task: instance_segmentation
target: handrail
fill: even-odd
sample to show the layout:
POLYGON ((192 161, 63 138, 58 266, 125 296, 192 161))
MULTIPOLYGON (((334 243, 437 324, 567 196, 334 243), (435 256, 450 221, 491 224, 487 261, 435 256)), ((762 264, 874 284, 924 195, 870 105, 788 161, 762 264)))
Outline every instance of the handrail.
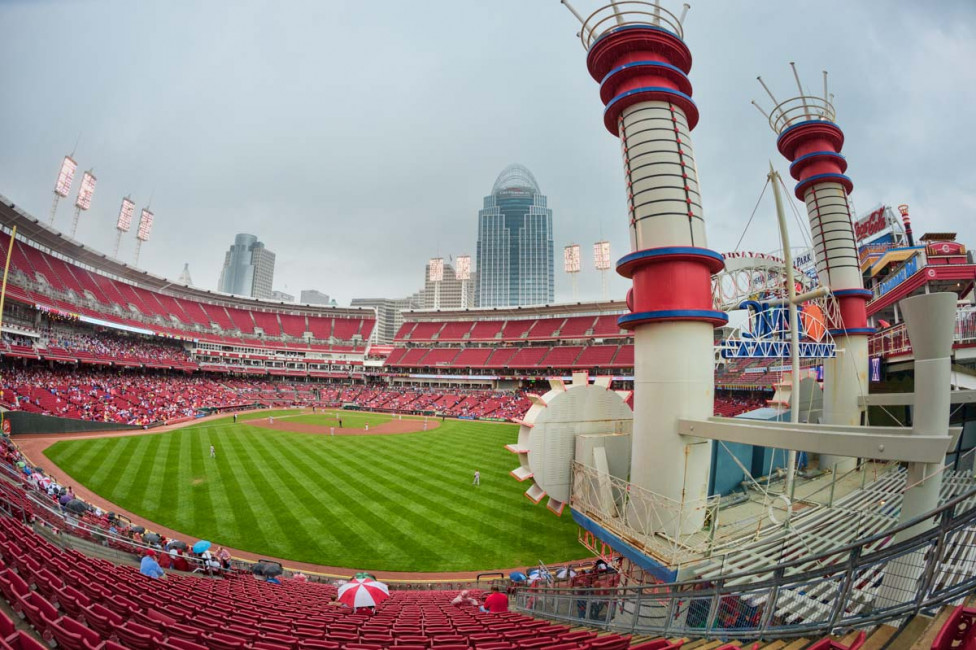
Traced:
POLYGON ((518 590, 515 608, 540 616, 642 634, 732 638, 781 637, 830 632, 890 620, 952 601, 976 588, 976 575, 965 565, 959 572, 951 562, 942 562, 953 550, 964 544, 968 553, 976 546, 976 507, 971 503, 966 511, 958 515, 954 512, 959 505, 976 499, 976 487, 952 499, 935 510, 887 530, 822 553, 815 558, 800 558, 756 571, 739 572, 713 580, 697 579, 667 584, 606 588, 564 588, 546 587, 518 590), (895 534, 938 518, 938 524, 913 537, 864 553, 865 549, 891 539, 895 534), (807 570, 800 565, 816 563, 816 568, 807 570))

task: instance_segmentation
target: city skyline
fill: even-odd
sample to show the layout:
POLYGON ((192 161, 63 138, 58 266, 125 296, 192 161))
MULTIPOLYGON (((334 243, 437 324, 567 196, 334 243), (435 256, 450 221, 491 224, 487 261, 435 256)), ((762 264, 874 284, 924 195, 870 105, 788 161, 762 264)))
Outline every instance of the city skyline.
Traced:
MULTIPOLYGON (((240 13, 182 3, 131 5, 97 0, 89 3, 4 3, 0 12, 8 36, 0 41, 0 67, 14 101, 0 107, 0 193, 44 222, 61 158, 74 150, 79 169, 70 197, 62 202, 55 228, 70 232, 70 208, 82 171, 94 168, 98 181, 90 209, 81 216, 77 240, 109 255, 113 249, 119 201, 126 195, 157 214, 153 238, 142 247, 140 267, 174 280, 188 260, 198 280, 220 273, 209 244, 228 231, 274 232, 282 286, 306 286, 323 278, 343 278, 331 292, 344 305, 354 295, 407 295, 416 266, 427 258, 472 250, 470 207, 484 195, 484 180, 513 159, 534 170, 558 219, 555 246, 610 240, 615 260, 628 251, 619 146, 597 126, 602 103, 585 72, 584 52, 574 37, 579 25, 558 3, 488 6, 473 2, 444 3, 419 14, 392 2, 376 13, 339 5, 297 4, 282 8, 256 2, 240 13), (376 29, 388 36, 380 49, 354 67, 336 63, 351 43, 376 29), (483 47, 471 49, 460 35, 473 23, 487 36, 483 47), (382 92, 369 82, 387 71, 394 56, 398 74, 382 92), (63 75, 64 63, 82 54, 87 62, 84 75, 63 75), (463 116, 439 99, 446 90, 469 107, 463 116), (323 24, 342 25, 329 40, 310 37, 323 24), (508 39, 514 18, 536 38, 508 39), (391 242, 379 255, 368 232, 379 231, 391 242), (392 92, 405 99, 391 111, 385 98, 392 92), (428 29, 433 14, 442 28, 428 29)), ((911 205, 918 231, 962 231, 976 200, 971 188, 976 166, 969 157, 964 118, 939 106, 971 104, 975 96, 974 72, 955 63, 976 57, 974 6, 963 2, 940 3, 938 12, 908 1, 884 4, 828 2, 818 14, 805 17, 810 36, 796 36, 792 16, 758 2, 738 3, 698 2, 688 15, 686 38, 696 57, 691 74, 703 119, 694 136, 712 247, 734 251, 760 195, 769 158, 775 159, 774 134, 748 101, 764 97, 753 77, 761 73, 776 92, 786 92, 794 83, 787 63, 796 60, 804 83, 813 85, 826 67, 848 140, 845 151, 857 182, 852 198, 861 215, 880 203, 911 205)), ((777 247, 768 192, 743 242, 744 249, 769 252, 777 247)), ((601 282, 584 257, 580 299, 599 297, 601 282)), ((570 281, 556 268, 556 302, 570 300, 570 281)), ((622 297, 628 283, 610 272, 610 297, 622 297)), ((131 261, 135 234, 129 232, 118 257, 131 261)), ((596 7, 579 1, 583 13, 596 7)))

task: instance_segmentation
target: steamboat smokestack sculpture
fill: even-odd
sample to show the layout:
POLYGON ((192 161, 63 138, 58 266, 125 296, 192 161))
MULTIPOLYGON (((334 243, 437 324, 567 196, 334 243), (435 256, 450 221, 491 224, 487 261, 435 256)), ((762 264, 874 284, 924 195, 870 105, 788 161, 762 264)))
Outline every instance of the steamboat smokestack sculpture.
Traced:
POLYGON ((727 323, 727 315, 712 308, 711 276, 724 267, 722 255, 708 248, 695 158, 690 135, 700 119, 688 75, 692 65, 691 53, 683 40, 682 20, 654 3, 630 2, 607 6, 585 19, 580 36, 587 51, 587 68, 600 87, 600 96, 605 106, 604 124, 609 132, 620 139, 628 203, 628 221, 632 252, 618 261, 617 272, 634 282, 626 301, 631 312, 618 320, 622 327, 634 330, 635 362, 633 437, 629 482, 672 501, 681 522, 667 522, 667 528, 685 533, 701 528, 706 510, 696 506, 707 497, 712 442, 678 434, 678 418, 704 419, 712 415, 714 384, 714 327, 727 323))
MULTIPOLYGON (((873 294, 864 288, 848 196, 853 189, 853 181, 846 175, 847 161, 841 154, 845 136, 835 121, 835 111, 827 90, 827 77, 824 71, 824 97, 808 96, 802 88, 795 68, 792 64, 800 95, 778 103, 761 79, 762 85, 776 105, 768 115, 770 124, 777 136, 777 149, 791 163, 790 174, 797 182, 793 193, 806 205, 820 283, 831 290, 836 306, 827 313, 829 331, 836 344, 837 356, 824 361, 824 419, 827 424, 854 426, 861 424, 862 408, 858 400, 868 394, 868 337, 874 330, 867 325, 866 304, 873 294)), ((822 455, 821 468, 852 469, 856 459, 822 455)))

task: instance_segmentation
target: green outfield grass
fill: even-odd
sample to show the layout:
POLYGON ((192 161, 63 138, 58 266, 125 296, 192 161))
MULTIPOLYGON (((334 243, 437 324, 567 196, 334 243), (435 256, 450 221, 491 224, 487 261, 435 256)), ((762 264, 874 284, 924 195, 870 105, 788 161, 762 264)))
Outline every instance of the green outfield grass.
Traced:
POLYGON ((288 559, 361 569, 417 571, 481 570, 561 562, 586 555, 576 540, 576 528, 568 514, 560 518, 522 496, 526 487, 509 476, 518 459, 502 447, 516 440, 517 426, 448 420, 435 431, 400 435, 330 436, 277 432, 220 419, 161 434, 57 442, 44 453, 77 481, 124 508, 197 539, 288 559), (471 486, 474 470, 481 470, 481 487, 471 486), (209 459, 209 444, 216 445, 217 459, 209 459))
POLYGON ((393 420, 392 416, 388 414, 351 411, 327 411, 322 413, 286 416, 286 421, 290 422, 326 426, 337 426, 338 417, 342 419, 343 428, 364 428, 366 423, 374 426, 393 420))

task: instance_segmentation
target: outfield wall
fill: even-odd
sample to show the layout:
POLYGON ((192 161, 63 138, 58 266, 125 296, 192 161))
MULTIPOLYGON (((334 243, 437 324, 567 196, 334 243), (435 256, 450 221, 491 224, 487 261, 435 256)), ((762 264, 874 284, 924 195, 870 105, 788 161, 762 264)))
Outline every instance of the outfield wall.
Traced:
POLYGON ((3 428, 4 432, 14 436, 21 434, 52 434, 105 431, 137 430, 141 427, 130 425, 106 422, 94 422, 85 420, 57 417, 19 411, 6 411, 2 413, 4 423, 3 428), (10 428, 6 428, 9 422, 10 428))

